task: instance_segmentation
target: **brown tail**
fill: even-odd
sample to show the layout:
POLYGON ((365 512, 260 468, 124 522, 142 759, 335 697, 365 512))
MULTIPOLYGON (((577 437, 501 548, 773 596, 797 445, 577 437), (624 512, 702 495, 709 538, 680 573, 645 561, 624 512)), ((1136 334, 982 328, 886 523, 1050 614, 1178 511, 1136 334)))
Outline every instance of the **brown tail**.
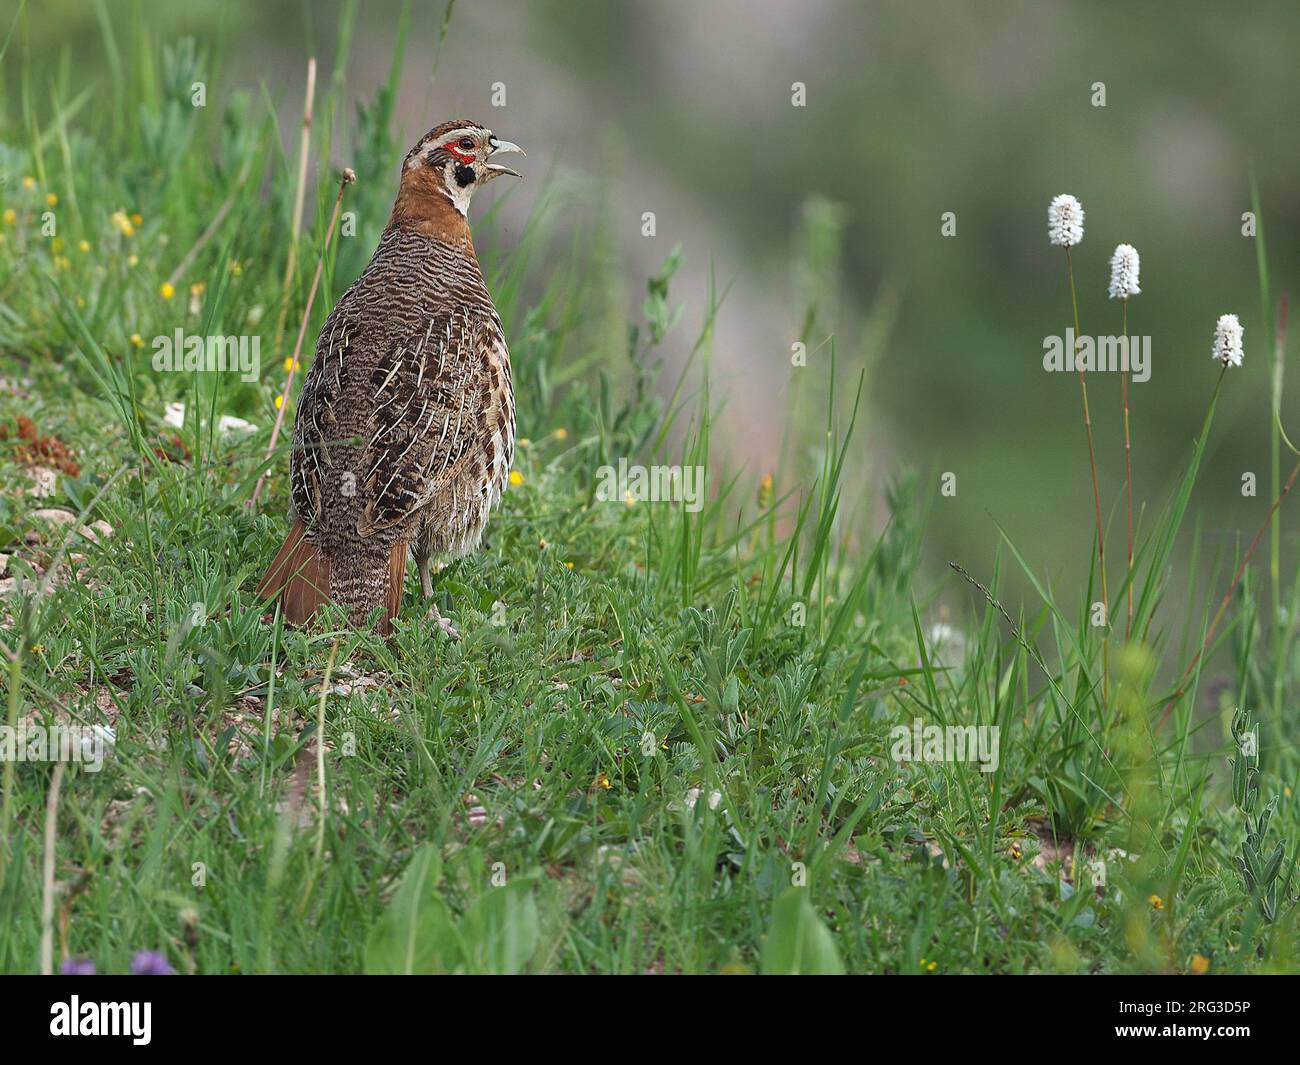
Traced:
POLYGON ((331 585, 331 562, 315 546, 305 541, 303 524, 296 519, 285 541, 255 591, 262 600, 279 595, 286 620, 295 625, 304 624, 323 606, 332 599, 347 609, 353 624, 362 626, 377 606, 385 610, 377 630, 382 636, 392 633, 391 621, 400 612, 406 567, 407 544, 404 539, 376 557, 362 551, 336 558, 331 585))
POLYGON ((286 619, 290 624, 300 625, 306 622, 329 600, 330 574, 329 562, 316 547, 305 540, 303 523, 296 518, 289 533, 256 590, 256 595, 263 600, 278 596, 286 619))

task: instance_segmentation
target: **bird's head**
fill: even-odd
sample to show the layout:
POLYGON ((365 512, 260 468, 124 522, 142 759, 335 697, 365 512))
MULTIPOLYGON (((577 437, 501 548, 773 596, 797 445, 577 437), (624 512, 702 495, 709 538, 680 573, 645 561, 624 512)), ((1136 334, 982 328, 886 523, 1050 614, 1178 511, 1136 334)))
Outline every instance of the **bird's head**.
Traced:
POLYGON ((472 121, 460 120, 445 123, 430 131, 408 152, 403 166, 402 191, 435 193, 445 197, 462 216, 466 216, 470 200, 474 190, 502 174, 519 177, 518 172, 493 160, 509 153, 525 154, 518 145, 499 137, 490 130, 472 121))

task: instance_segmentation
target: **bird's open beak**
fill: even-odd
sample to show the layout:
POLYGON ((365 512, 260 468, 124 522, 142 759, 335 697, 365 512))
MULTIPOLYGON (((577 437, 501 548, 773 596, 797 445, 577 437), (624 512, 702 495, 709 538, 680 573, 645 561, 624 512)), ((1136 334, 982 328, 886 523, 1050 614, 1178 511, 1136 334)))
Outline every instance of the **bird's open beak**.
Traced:
MULTIPOLYGON (((489 145, 492 149, 491 156, 501 153, 510 152, 516 152, 522 155, 526 155, 523 149, 516 144, 492 136, 489 140, 489 145)), ((523 177, 518 172, 508 167, 488 162, 485 166, 485 177, 489 178, 506 174, 517 177, 523 177)))

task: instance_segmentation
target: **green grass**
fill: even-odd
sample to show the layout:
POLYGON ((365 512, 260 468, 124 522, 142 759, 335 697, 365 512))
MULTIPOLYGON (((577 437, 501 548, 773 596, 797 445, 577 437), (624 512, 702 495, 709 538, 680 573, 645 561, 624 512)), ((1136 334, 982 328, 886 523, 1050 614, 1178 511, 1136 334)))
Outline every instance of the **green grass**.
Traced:
MULTIPOLYGON (((1214 713, 1195 711, 1203 661, 1175 696, 1238 558, 1216 558, 1203 612, 1181 620, 1160 610, 1171 582, 1197 579, 1170 569, 1173 542, 1185 529, 1211 417, 1191 452, 1185 477, 1136 543, 1136 647, 1112 645, 1110 698, 1101 693, 1101 642, 1089 619, 1090 588, 1052 588, 1009 531, 999 558, 957 560, 971 578, 919 572, 925 507, 919 480, 900 473, 883 533, 851 513, 845 480, 862 452, 854 434, 871 398, 847 370, 799 381, 803 399, 822 388, 825 416, 787 431, 793 456, 770 489, 755 470, 720 470, 711 460, 710 313, 682 381, 659 379, 659 348, 675 327, 674 254, 650 282, 635 320, 613 328, 599 231, 559 194, 546 197, 519 241, 498 240, 491 214, 475 218, 476 238, 511 344, 519 412, 518 484, 508 492, 480 554, 443 572, 437 599, 466 637, 453 644, 424 622, 414 575, 391 642, 332 625, 297 632, 265 618, 251 591, 285 532, 287 445, 264 463, 278 392, 336 193, 327 157, 353 161, 358 235, 331 243, 307 341, 375 245, 404 145, 391 126, 403 47, 380 97, 353 110, 345 77, 323 73, 311 192, 276 352, 299 147, 281 142, 269 101, 254 90, 192 109, 188 90, 220 57, 103 19, 111 86, 79 86, 67 64, 46 75, 14 34, 3 59, 20 89, 3 103, 0 281, 0 425, 24 416, 72 448, 82 469, 37 504, 17 439, 0 441, 0 546, 14 578, 61 574, 47 594, 10 593, 3 630, 8 720, 112 722, 117 743, 100 774, 66 766, 54 834, 54 950, 124 972, 137 949, 163 949, 178 970, 208 973, 425 970, 614 972, 827 971, 914 973, 1189 971, 1197 954, 1216 972, 1295 969, 1296 759, 1284 708, 1298 687, 1292 656, 1269 663, 1254 648, 1278 637, 1252 572, 1211 644, 1232 675, 1214 713), (1261 707, 1260 793, 1280 801, 1262 852, 1286 840, 1277 920, 1263 922, 1234 865, 1245 830, 1232 788, 1231 709, 1261 707), (197 334, 260 334, 264 369, 258 380, 153 371, 149 339, 180 327, 197 334), (708 465, 710 496, 705 509, 596 499, 597 468, 619 460, 708 465), (1002 743, 995 773, 964 762, 895 762, 890 729, 918 718, 929 724, 998 726, 1002 743), (46 527, 29 543, 34 505, 68 508, 115 531, 99 546, 46 527), (947 642, 929 631, 942 581, 969 594, 947 642), (1005 568, 1021 569, 1039 594, 1023 611, 997 599, 1005 568), (224 208, 224 217, 164 298, 160 289, 224 208), (216 432, 222 413, 255 423, 248 437, 216 432), (167 403, 187 403, 185 429, 163 425, 167 403), (274 476, 255 509, 245 505, 265 469, 274 476), (1094 890, 1087 865, 1101 860, 1107 886, 1094 890), (58 235, 40 235, 52 194, 58 235)), ((0 820, 0 971, 39 970, 49 763, 6 763, 0 820)), ((356 8, 346 8, 339 36, 345 53, 356 8)))

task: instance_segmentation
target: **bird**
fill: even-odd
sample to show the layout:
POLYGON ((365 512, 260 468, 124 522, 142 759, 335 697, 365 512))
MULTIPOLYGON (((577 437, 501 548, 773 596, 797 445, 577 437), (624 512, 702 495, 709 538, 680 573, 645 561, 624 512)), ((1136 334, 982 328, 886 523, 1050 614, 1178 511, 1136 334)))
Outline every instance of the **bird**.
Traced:
MULTIPOLYGON (((290 457, 290 531, 256 589, 261 602, 278 599, 287 622, 304 625, 329 602, 342 607, 354 627, 363 628, 380 609, 375 631, 387 637, 401 608, 408 555, 415 559, 423 596, 432 601, 432 562, 459 558, 475 551, 507 484, 515 444, 515 404, 509 354, 502 323, 477 260, 467 217, 473 192, 502 175, 522 176, 492 159, 524 150, 475 121, 457 120, 434 127, 404 157, 396 200, 372 259, 327 315, 298 401, 290 457)), ((427 617, 454 639, 460 635, 432 602, 427 617)))

